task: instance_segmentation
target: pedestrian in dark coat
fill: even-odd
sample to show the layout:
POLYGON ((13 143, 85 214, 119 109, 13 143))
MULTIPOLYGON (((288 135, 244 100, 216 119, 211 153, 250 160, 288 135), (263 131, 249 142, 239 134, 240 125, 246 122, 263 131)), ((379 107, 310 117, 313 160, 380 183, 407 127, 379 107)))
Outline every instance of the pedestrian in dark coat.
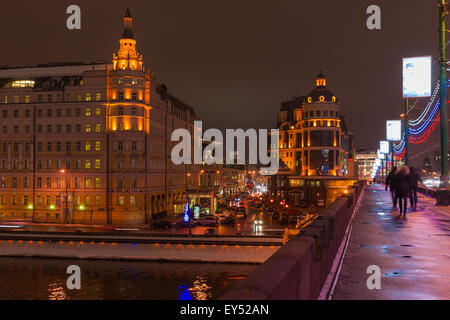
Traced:
POLYGON ((406 216, 406 212, 407 206, 406 208, 407 199, 409 196, 410 188, 411 188, 409 176, 409 172, 408 168, 404 166, 399 171, 395 176, 394 180, 396 181, 395 184, 396 191, 395 191, 399 201, 400 213, 400 215, 406 216))
POLYGON ((388 185, 390 190, 393 203, 393 207, 396 208, 397 206, 397 202, 398 198, 395 193, 395 179, 394 179, 397 172, 397 167, 394 167, 391 172, 390 172, 386 178, 385 187, 385 191, 386 189, 387 191, 388 185))
POLYGON ((417 172, 414 167, 410 167, 409 179, 410 181, 410 204, 412 208, 416 209, 418 200, 417 195, 418 182, 420 181, 422 183, 421 177, 420 176, 417 172))

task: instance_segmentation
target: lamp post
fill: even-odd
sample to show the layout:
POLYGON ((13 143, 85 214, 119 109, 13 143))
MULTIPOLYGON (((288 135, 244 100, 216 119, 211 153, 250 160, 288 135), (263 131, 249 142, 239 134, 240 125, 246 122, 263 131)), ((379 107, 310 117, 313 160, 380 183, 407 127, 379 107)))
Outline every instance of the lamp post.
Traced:
POLYGON ((446 20, 445 22, 447 7, 445 0, 439 0, 439 24, 440 28, 439 33, 440 61, 439 59, 440 73, 440 123, 441 145, 441 167, 440 188, 446 188, 448 184, 448 157, 447 134, 447 96, 446 92, 447 88, 446 61, 446 54, 445 50, 446 44, 446 20))
POLYGON ((408 148, 409 144, 409 101, 407 97, 405 100, 405 108, 404 121, 405 141, 405 165, 408 166, 409 164, 409 152, 408 148))
MULTIPOLYGON (((189 198, 188 183, 188 178, 189 178, 191 174, 190 173, 186 173, 185 181, 185 185, 187 200, 187 204, 189 219, 189 236, 192 236, 191 224, 190 213, 190 202, 189 198)), ((187 164, 186 166, 186 172, 187 170, 187 164)))
POLYGON ((65 171, 64 169, 60 170, 64 178, 65 186, 65 219, 67 225, 69 223, 68 208, 68 184, 67 177, 65 175, 65 171))

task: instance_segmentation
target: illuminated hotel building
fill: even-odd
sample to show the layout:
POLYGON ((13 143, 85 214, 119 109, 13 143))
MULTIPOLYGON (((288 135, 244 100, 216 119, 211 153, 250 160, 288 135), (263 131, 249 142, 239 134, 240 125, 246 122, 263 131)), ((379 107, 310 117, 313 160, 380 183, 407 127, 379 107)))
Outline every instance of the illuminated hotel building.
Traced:
POLYGON ((120 49, 113 57, 112 63, 80 64, 57 64, 18 68, 0 68, 0 220, 20 220, 44 222, 102 224, 142 224, 163 213, 172 214, 182 211, 186 186, 194 183, 195 176, 186 181, 187 166, 174 166, 170 160, 171 144, 170 137, 174 129, 185 128, 193 132, 193 120, 198 120, 191 108, 170 94, 165 85, 159 84, 153 74, 144 65, 142 55, 136 51, 136 43, 132 30, 132 18, 128 9, 124 18, 124 32, 120 42, 120 49))
MULTIPOLYGON (((320 72, 315 81, 315 89, 306 96, 296 97, 290 101, 283 102, 278 115, 278 127, 280 131, 279 143, 280 149, 280 172, 271 179, 273 193, 282 198, 287 198, 294 188, 305 185, 306 180, 301 178, 307 177, 307 181, 315 180, 323 180, 325 177, 339 179, 354 175, 353 170, 353 134, 347 132, 344 120, 341 114, 341 108, 338 97, 327 89, 327 78, 320 72)), ((314 195, 318 195, 321 191, 313 191, 314 195)))

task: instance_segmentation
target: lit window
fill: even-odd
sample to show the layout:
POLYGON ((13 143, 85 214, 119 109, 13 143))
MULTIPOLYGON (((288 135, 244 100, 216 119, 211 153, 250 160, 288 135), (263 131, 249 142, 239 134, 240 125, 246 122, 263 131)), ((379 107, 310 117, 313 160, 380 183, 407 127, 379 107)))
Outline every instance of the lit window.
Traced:
POLYGON ((134 205, 132 206, 136 205, 136 197, 134 196, 130 196, 130 205, 134 205))
POLYGON ((100 159, 96 159, 95 162, 95 169, 100 169, 100 159))
POLYGON ((101 147, 101 145, 100 141, 96 141, 95 144, 95 149, 96 151, 100 151, 101 147))
POLYGON ((100 116, 101 114, 101 109, 100 108, 96 108, 96 116, 100 116))
POLYGON ((85 113, 86 117, 90 117, 91 115, 91 108, 86 108, 85 113))
POLYGON ((30 95, 26 95, 25 98, 25 103, 30 103, 30 102, 31 98, 30 100, 30 95))
POLYGON ((19 103, 19 96, 14 96, 14 103, 19 103))
POLYGON ((91 127, 88 123, 86 126, 86 131, 87 133, 91 132, 91 127))
POLYGON ((86 169, 90 169, 91 168, 91 164, 90 160, 86 160, 85 163, 85 167, 86 169))
POLYGON ((21 88, 30 87, 34 87, 35 81, 29 80, 16 80, 18 81, 14 81, 9 85, 13 88, 21 88))
POLYGON ((101 99, 101 93, 96 93, 96 101, 100 101, 101 99))
POLYGON ((85 100, 87 101, 91 101, 91 94, 90 93, 86 93, 85 100))
POLYGON ((86 142, 85 146, 85 150, 88 151, 90 151, 91 147, 90 142, 86 142))

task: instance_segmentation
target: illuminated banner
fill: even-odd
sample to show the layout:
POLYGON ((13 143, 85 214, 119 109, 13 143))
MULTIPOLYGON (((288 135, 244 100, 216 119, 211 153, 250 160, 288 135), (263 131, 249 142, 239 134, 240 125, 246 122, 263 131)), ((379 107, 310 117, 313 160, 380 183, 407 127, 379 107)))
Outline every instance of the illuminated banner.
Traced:
POLYGON ((403 58, 403 98, 427 97, 431 97, 431 56, 426 56, 422 57, 403 58))
POLYGON ((195 207, 194 205, 194 219, 199 219, 200 217, 200 206, 196 205, 195 207))
POLYGON ((385 158, 385 154, 382 153, 381 150, 377 150, 377 158, 383 160, 385 158))
POLYGON ((389 146, 389 142, 387 141, 380 141, 380 150, 382 154, 388 154, 390 153, 389 146))
POLYGON ((380 159, 376 159, 375 161, 375 165, 378 167, 380 167, 381 163, 381 160, 380 159))
POLYGON ((387 129, 386 133, 386 137, 387 141, 401 141, 401 120, 391 120, 386 122, 386 129, 387 129))

